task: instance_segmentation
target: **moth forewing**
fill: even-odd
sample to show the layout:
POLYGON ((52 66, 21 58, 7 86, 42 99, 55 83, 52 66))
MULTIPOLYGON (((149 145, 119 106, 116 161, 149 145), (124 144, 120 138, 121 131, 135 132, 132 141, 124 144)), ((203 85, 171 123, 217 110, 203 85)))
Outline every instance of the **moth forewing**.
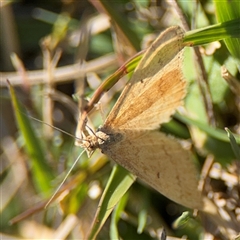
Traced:
POLYGON ((179 27, 171 27, 160 35, 146 52, 133 74, 131 79, 124 89, 121 95, 106 120, 104 124, 105 127, 112 126, 115 128, 120 128, 153 129, 157 128, 161 123, 169 121, 170 117, 174 112, 178 106, 182 105, 182 101, 186 93, 186 82, 183 77, 182 69, 183 59, 183 30, 179 27), (141 117, 145 117, 146 121, 142 121, 141 117), (173 105, 167 106, 174 101, 173 105), (173 94, 178 94, 173 97, 173 94))

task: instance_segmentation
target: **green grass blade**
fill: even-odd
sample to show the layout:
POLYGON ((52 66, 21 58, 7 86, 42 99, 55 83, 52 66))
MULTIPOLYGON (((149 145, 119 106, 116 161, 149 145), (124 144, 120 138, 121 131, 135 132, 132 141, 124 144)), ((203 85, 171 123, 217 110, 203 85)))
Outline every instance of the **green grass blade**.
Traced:
MULTIPOLYGON (((224 131, 225 130, 217 129, 213 128, 208 125, 196 120, 188 118, 187 116, 183 116, 177 113, 174 116, 178 119, 186 124, 195 126, 197 127, 206 133, 210 136, 218 140, 225 142, 229 142, 229 138, 226 135, 224 131)), ((240 138, 239 136, 235 136, 236 141, 239 145, 240 143, 240 138)))
MULTIPOLYGON (((194 46, 206 44, 212 42, 221 40, 225 39, 240 38, 240 18, 237 18, 237 19, 225 21, 221 23, 202 28, 191 31, 185 33, 184 39, 184 43, 188 46, 194 46)), ((238 52, 240 52, 239 49, 238 47, 238 52)))
POLYGON ((127 203, 128 198, 128 194, 126 193, 121 199, 114 210, 111 218, 110 231, 110 239, 119 239, 118 229, 117 224, 125 207, 127 203))
POLYGON ((26 114, 24 114, 24 110, 17 98, 13 87, 9 83, 9 89, 13 107, 15 114, 17 123, 20 130, 24 139, 24 146, 27 153, 32 164, 32 170, 33 174, 32 175, 37 188, 41 193, 48 192, 50 188, 50 183, 53 178, 51 171, 48 165, 43 151, 39 140, 36 136, 30 121, 26 114))
POLYGON ((107 185, 101 198, 99 205, 98 210, 95 216, 94 223, 93 227, 89 236, 88 239, 94 239, 97 235, 106 221, 108 217, 111 213, 116 205, 134 182, 136 178, 133 174, 130 173, 119 165, 115 165, 115 166, 110 177, 107 185))
POLYGON ((240 147, 238 145, 236 140, 234 136, 228 128, 225 128, 225 129, 227 132, 230 142, 232 148, 235 155, 238 160, 240 160, 240 147))
POLYGON ((184 211, 186 212, 183 212, 181 216, 174 222, 174 226, 175 228, 179 228, 187 224, 188 224, 189 218, 190 220, 190 215, 188 211, 184 211))
MULTIPOLYGON (((231 20, 238 20, 238 24, 240 27, 240 19, 239 21, 240 15, 240 2, 238 1, 232 1, 224 0, 220 1, 218 0, 214 0, 214 2, 216 10, 216 15, 218 22, 225 22, 231 20)), ((236 60, 237 58, 237 60, 240 65, 240 39, 236 39, 228 38, 230 39, 225 39, 224 41, 229 51, 236 60)), ((240 34, 240 29, 236 30, 236 34, 240 34)))

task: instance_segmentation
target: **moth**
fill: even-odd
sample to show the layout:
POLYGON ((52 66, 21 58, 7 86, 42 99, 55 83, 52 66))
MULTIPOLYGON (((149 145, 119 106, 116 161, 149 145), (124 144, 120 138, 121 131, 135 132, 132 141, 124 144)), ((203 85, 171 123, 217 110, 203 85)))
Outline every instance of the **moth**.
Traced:
POLYGON ((168 122, 171 116, 179 106, 183 105, 183 100, 186 94, 187 85, 182 73, 183 61, 183 50, 184 46, 183 42, 184 32, 179 26, 171 27, 162 33, 152 44, 145 53, 134 72, 131 79, 127 84, 103 125, 97 130, 95 134, 88 135, 85 140, 80 145, 90 153, 98 149, 104 154, 148 184, 153 188, 167 197, 172 200, 187 207, 201 209, 202 205, 201 193, 198 190, 198 173, 194 165, 191 155, 188 151, 183 149, 177 140, 164 134, 159 131, 160 124, 168 122))

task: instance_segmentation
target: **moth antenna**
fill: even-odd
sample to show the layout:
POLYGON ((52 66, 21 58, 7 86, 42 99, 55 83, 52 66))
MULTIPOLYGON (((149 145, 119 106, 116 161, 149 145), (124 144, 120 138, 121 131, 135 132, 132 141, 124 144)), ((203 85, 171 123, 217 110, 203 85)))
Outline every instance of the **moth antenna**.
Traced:
POLYGON ((22 112, 23 114, 36 121, 46 125, 53 128, 54 129, 59 131, 71 137, 80 141, 86 141, 83 139, 79 138, 72 134, 68 133, 68 132, 61 129, 57 127, 50 124, 44 122, 34 117, 29 115, 22 112))
POLYGON ((86 126, 91 132, 94 136, 102 140, 102 141, 106 141, 105 140, 98 136, 96 134, 90 127, 86 125, 86 126))
POLYGON ((59 191, 60 189, 63 185, 73 169, 78 161, 81 157, 85 151, 86 150, 82 151, 74 162, 73 164, 67 173, 63 180, 55 191, 51 198, 49 200, 46 204, 44 208, 46 209, 52 201, 56 195, 59 191))
POLYGON ((91 133, 95 136, 96 136, 95 132, 91 129, 91 126, 90 128, 87 124, 86 127, 87 129, 88 127, 88 131, 89 129, 91 133))

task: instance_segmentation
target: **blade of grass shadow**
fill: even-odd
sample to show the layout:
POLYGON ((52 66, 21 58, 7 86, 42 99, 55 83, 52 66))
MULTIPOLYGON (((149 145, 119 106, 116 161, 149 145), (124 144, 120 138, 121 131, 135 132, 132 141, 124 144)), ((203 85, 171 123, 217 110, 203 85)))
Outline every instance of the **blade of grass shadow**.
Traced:
POLYGON ((95 216, 93 224, 93 226, 89 235, 88 239, 95 239, 97 235, 106 221, 108 217, 111 213, 116 205, 120 200, 133 183, 135 181, 136 177, 120 166, 119 165, 115 165, 109 179, 106 187, 99 203, 98 209, 95 216))
POLYGON ((24 139, 25 146, 24 146, 27 153, 32 164, 32 172, 33 172, 32 176, 39 192, 44 193, 48 192, 50 188, 50 183, 53 178, 53 175, 48 165, 42 148, 41 149, 41 144, 39 140, 36 136, 30 121, 26 114, 24 114, 24 110, 17 98, 14 89, 9 83, 9 87, 12 103, 16 118, 17 123, 20 130, 24 139))

